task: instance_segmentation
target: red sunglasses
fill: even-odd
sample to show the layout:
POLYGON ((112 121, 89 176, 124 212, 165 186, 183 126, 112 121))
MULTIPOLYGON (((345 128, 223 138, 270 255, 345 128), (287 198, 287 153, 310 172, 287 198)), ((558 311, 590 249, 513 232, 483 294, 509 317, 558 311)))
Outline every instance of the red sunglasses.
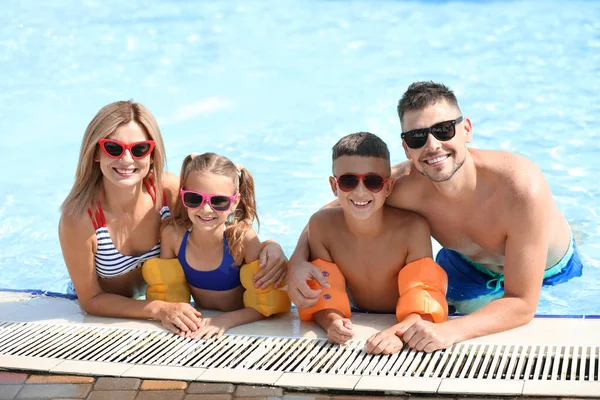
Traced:
POLYGON ((108 156, 115 159, 121 158, 125 151, 128 149, 133 159, 137 160, 142 159, 149 155, 154 148, 155 144, 154 140, 149 140, 131 143, 127 144, 122 142, 110 139, 100 139, 99 144, 104 153, 108 156))
POLYGON ((366 189, 374 193, 380 192, 383 188, 385 183, 392 178, 384 178, 380 175, 376 174, 344 174, 337 177, 333 177, 336 179, 339 189, 344 192, 349 192, 357 188, 361 179, 366 189))

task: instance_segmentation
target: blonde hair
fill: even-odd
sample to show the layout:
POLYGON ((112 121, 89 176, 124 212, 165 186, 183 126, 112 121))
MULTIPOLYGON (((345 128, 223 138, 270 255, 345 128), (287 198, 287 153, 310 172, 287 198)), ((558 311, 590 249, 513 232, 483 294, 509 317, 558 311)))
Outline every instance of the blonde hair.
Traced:
POLYGON ((164 170, 166 166, 166 157, 161 134, 157 122, 150 112, 141 104, 130 101, 118 101, 107 105, 100 109, 87 127, 82 141, 74 185, 61 206, 61 211, 76 218, 81 217, 93 201, 98 201, 102 180, 102 173, 98 164, 95 160, 99 150, 98 140, 108 137, 120 127, 128 124, 133 121, 148 135, 150 139, 155 141, 155 147, 150 157, 153 161, 149 174, 145 179, 152 175, 156 183, 157 199, 162 197, 162 181, 164 170))
MULTIPOLYGON (((206 172, 231 178, 236 191, 239 192, 240 200, 235 210, 228 216, 225 233, 231 254, 236 265, 241 265, 244 260, 243 242, 246 234, 252 226, 254 219, 259 225, 259 220, 256 210, 254 183, 251 173, 242 166, 237 167, 226 157, 212 153, 205 153, 200 155, 190 154, 184 159, 180 175, 180 188, 184 188, 189 175, 194 172, 206 172)), ((164 225, 175 224, 189 229, 192 225, 186 209, 181 200, 181 196, 178 196, 174 206, 172 216, 165 221, 164 225)))

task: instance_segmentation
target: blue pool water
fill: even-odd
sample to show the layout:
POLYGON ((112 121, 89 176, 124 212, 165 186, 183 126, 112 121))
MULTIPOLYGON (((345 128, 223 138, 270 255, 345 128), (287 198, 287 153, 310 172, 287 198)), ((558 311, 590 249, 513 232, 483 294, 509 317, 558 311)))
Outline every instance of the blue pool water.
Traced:
POLYGON ((344 134, 364 130, 377 133, 389 143, 394 163, 404 160, 395 108, 400 95, 415 79, 446 82, 457 94, 464 114, 471 118, 474 126, 473 147, 512 150, 533 159, 544 171, 560 207, 574 228, 585 267, 583 278, 544 291, 538 312, 548 314, 600 314, 600 218, 596 207, 600 194, 600 102, 600 3, 588 1, 514 1, 510 2, 442 1, 294 1, 244 2, 152 0, 143 3, 109 0, 28 2, 4 0, 0 17, 0 132, 0 287, 15 289, 40 289, 64 292, 68 279, 57 237, 58 208, 72 185, 82 133, 99 108, 112 101, 131 98, 146 105, 157 117, 167 146, 169 169, 177 174, 182 160, 189 152, 217 151, 244 165, 255 174, 261 222, 260 237, 277 239, 290 256, 298 235, 311 214, 331 198, 328 182, 331 145, 344 134))

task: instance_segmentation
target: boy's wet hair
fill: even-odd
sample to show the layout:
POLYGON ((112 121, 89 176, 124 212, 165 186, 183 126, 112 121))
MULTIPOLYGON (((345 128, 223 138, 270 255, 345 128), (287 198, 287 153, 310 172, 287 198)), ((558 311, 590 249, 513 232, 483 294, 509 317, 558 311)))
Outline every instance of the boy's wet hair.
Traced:
POLYGON ((332 160, 334 163, 336 159, 342 156, 351 156, 374 157, 385 159, 389 164, 390 160, 390 154, 386 143, 376 135, 368 132, 356 132, 343 137, 332 147, 332 160))
POLYGON ((400 121, 402 124, 404 115, 407 111, 422 110, 442 100, 446 101, 460 110, 457 99, 452 90, 442 84, 429 81, 418 81, 420 82, 415 82, 410 85, 399 101, 397 109, 400 121))

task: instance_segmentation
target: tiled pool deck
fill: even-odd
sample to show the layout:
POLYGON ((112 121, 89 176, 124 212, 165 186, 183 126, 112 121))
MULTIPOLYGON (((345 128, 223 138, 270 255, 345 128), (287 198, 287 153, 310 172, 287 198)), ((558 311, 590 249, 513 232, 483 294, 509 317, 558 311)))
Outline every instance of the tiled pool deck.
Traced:
MULTIPOLYGON (((429 399, 446 400, 492 399, 513 400, 513 396, 504 397, 476 396, 433 396, 371 394, 332 392, 325 393, 295 392, 287 391, 281 388, 264 386, 234 385, 229 383, 209 383, 163 380, 146 380, 134 378, 121 378, 63 375, 45 375, 6 371, 0 371, 0 399, 75 399, 98 400, 221 400, 237 399, 260 400, 266 399, 301 400, 341 400, 362 399, 366 400, 389 399, 406 399, 425 400, 429 399)), ((525 399, 556 400, 569 398, 545 397, 529 397, 525 399)))
MULTIPOLYGON (((253 380, 246 384, 227 383, 249 381, 222 371, 207 369, 200 383, 188 373, 192 368, 183 368, 178 372, 175 367, 166 367, 162 371, 143 372, 136 366, 138 374, 128 373, 129 377, 121 377, 132 365, 111 364, 103 369, 83 363, 51 359, 55 374, 46 372, 52 367, 41 365, 39 357, 22 357, 28 362, 6 362, 6 355, 0 371, 0 400, 7 399, 134 399, 138 400, 165 399, 213 399, 284 399, 288 400, 333 399, 504 399, 526 398, 543 399, 566 399, 572 397, 553 395, 533 397, 510 395, 481 396, 448 394, 444 395, 427 394, 411 395, 398 392, 384 392, 384 390, 396 390, 397 385, 388 385, 391 381, 386 380, 372 384, 374 391, 349 390, 359 385, 330 386, 344 389, 311 391, 300 388, 304 378, 290 375, 291 382, 274 386, 252 386, 253 383, 274 384, 263 379, 253 380), (63 361, 64 368, 55 365, 63 361), (214 372, 209 378, 208 371, 214 372), (220 380, 224 383, 213 383, 220 380)), ((157 322, 95 317, 83 314, 76 303, 65 299, 52 299, 41 296, 0 293, 0 320, 91 327, 144 329, 150 332, 164 331, 157 322)), ((597 357, 600 319, 584 319, 580 317, 571 319, 537 318, 525 327, 469 341, 473 343, 500 343, 506 345, 563 345, 591 347, 588 355, 597 357)), ((240 335, 263 335, 267 333, 272 336, 298 338, 321 338, 325 334, 310 324, 302 323, 292 314, 231 329, 230 333, 240 335)), ((565 390, 565 383, 570 389, 575 382, 545 381, 538 382, 536 390, 529 390, 528 394, 578 393, 580 399, 600 395, 598 381, 586 382, 582 391, 565 390)), ((364 339, 394 322, 394 316, 357 314, 355 327, 359 339, 364 339)), ((520 393, 508 390, 509 381, 490 379, 469 383, 477 385, 477 390, 452 387, 445 393, 481 393, 480 384, 486 393, 520 393)), ((325 374, 313 387, 319 388, 345 377, 325 374)), ((419 381, 417 392, 425 392, 419 381)), ((455 385, 459 380, 447 382, 455 385)))

